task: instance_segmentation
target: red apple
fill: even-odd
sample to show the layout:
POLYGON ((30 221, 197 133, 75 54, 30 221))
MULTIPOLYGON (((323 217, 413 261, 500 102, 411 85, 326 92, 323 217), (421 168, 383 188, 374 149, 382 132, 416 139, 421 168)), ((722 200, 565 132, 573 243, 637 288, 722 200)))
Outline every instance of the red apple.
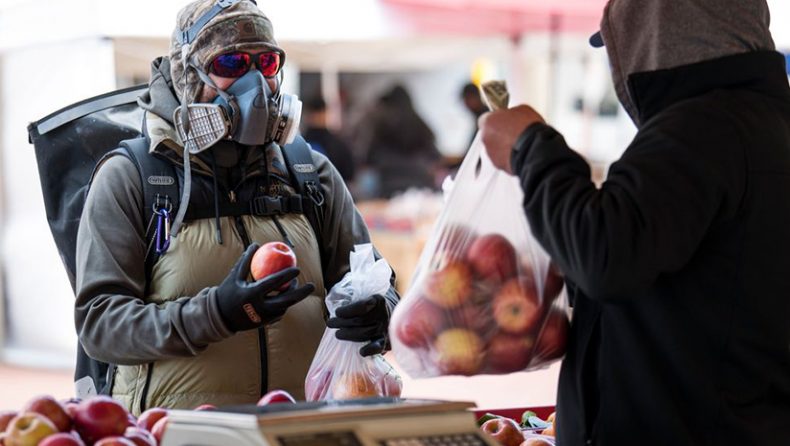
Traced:
POLYGON ((110 436, 108 437, 104 437, 94 444, 94 446, 136 446, 136 443, 129 439, 125 438, 121 436, 110 436))
POLYGON ((473 375, 479 371, 483 363, 484 355, 484 344, 480 337, 471 330, 459 328, 453 328, 442 331, 437 337, 434 343, 437 364, 441 373, 447 375, 455 374, 464 375, 473 375))
MULTIPOLYGON (((264 244, 259 247, 253 256, 250 266, 251 273, 254 280, 259 280, 263 278, 287 268, 294 267, 298 264, 295 254, 289 246, 281 242, 270 242, 264 244)), ((287 289, 290 283, 282 285, 281 290, 287 289)))
POLYGON ((159 420, 167 415, 168 411, 165 409, 157 407, 153 407, 148 409, 141 413, 137 420, 137 426, 150 432, 151 432, 155 423, 159 420))
POLYGON ((498 442, 501 446, 520 446, 524 441, 524 437, 518 425, 513 419, 498 417, 486 421, 481 427, 482 431, 487 433, 498 442))
POLYGON ((493 315, 497 324, 503 331, 513 334, 524 334, 534 327, 541 315, 541 311, 534 285, 530 280, 515 278, 505 283, 494 297, 492 304, 493 315))
POLYGON ((354 372, 344 372, 335 376, 331 386, 331 398, 335 400, 346 400, 379 396, 378 387, 366 374, 354 372))
POLYGON ((480 279, 497 283, 501 283, 510 278, 516 273, 518 264, 516 251, 512 244, 503 236, 499 234, 488 234, 479 237, 469 246, 466 257, 474 272, 480 279))
POLYGON ((59 402, 50 396, 39 396, 29 401, 22 411, 26 411, 38 413, 49 419, 56 427, 61 432, 67 432, 71 430, 72 423, 72 419, 59 402))
POLYGON ((17 411, 2 411, 0 414, 0 432, 5 432, 6 428, 10 422, 18 413, 17 411))
POLYGON ((431 302, 420 296, 416 296, 413 300, 404 302, 400 308, 396 308, 396 312, 391 323, 392 330, 396 338, 402 342, 405 346, 412 348, 424 347, 430 345, 433 341, 437 332, 443 328, 444 322, 444 315, 443 311, 431 302))
POLYGON ((6 435, 4 442, 5 446, 35 446, 45 438, 58 432, 56 426, 48 419, 40 414, 32 412, 21 412, 10 421, 5 431, 6 435))
POLYGON ((453 261, 448 263, 442 268, 431 273, 424 285, 424 289, 425 297, 433 303, 445 309, 454 308, 462 304, 470 297, 472 290, 472 274, 468 265, 462 261, 453 261))
POLYGON ((157 444, 161 444, 164 435, 167 429, 169 421, 167 415, 157 421, 154 425, 151 431, 152 435, 156 438, 157 444))
POLYGON ((152 433, 144 429, 137 427, 128 427, 124 433, 123 437, 129 440, 137 446, 157 446, 157 442, 156 439, 152 433))
POLYGON ((38 446, 85 446, 85 444, 78 436, 71 433, 61 432, 49 436, 39 443, 38 446))
POLYGON ((284 403, 294 403, 297 401, 289 393, 283 390, 279 390, 270 391, 263 395, 256 405, 259 406, 266 406, 271 404, 284 403))
POLYGON ((202 404, 193 409, 193 410, 198 411, 206 411, 215 410, 218 408, 214 405, 210 404, 202 404))
POLYGON ((129 425, 128 412, 120 403, 107 396, 97 396, 81 402, 76 409, 74 420, 74 427, 84 441, 90 445, 105 437, 114 436, 121 436, 129 425))
POLYGON ((543 294, 544 298, 544 305, 547 305, 555 299, 560 293, 564 285, 564 280, 562 275, 557 266, 553 262, 550 263, 544 283, 544 290, 543 294))
POLYGON ((534 354, 536 359, 542 362, 548 361, 562 357, 564 355, 569 328, 569 322, 565 311, 553 307, 546 316, 543 326, 537 338, 537 342, 534 354))
POLYGON ((534 340, 531 336, 525 335, 514 335, 503 332, 498 332, 489 340, 487 351, 487 366, 490 371, 496 373, 510 373, 520 371, 526 368, 530 361, 534 340))
POLYGON ((305 393, 307 401, 317 401, 326 399, 327 394, 329 390, 333 374, 332 370, 324 370, 316 370, 310 375, 307 378, 305 382, 305 393))
POLYGON ((448 312, 446 316, 447 325, 453 327, 469 329, 477 333, 482 337, 486 337, 495 327, 490 302, 486 301, 480 303, 472 302, 470 298, 470 301, 448 312))

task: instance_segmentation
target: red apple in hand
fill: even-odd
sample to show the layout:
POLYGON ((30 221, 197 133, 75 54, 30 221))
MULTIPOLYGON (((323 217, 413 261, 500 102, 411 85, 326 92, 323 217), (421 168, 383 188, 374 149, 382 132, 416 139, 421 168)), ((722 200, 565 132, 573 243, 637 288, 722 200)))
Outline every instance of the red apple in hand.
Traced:
POLYGON ((83 401, 77 406, 74 421, 74 425, 75 429, 86 443, 91 444, 105 437, 114 436, 121 436, 129 425, 128 412, 120 403, 107 396, 98 396, 83 401))
POLYGON ((401 341, 404 345, 411 348, 424 347, 430 345, 433 341, 437 332, 443 328, 444 322, 444 314, 442 310, 431 302, 420 296, 416 296, 413 301, 404 302, 400 308, 396 308, 396 312, 391 323, 391 328, 396 338, 401 341))
POLYGON ((44 416, 40 414, 32 412, 22 412, 13 418, 9 423, 5 431, 6 435, 4 442, 5 446, 35 446, 45 438, 58 432, 54 424, 44 416))
POLYGON ((56 434, 48 436, 42 441, 37 446, 85 446, 85 443, 77 436, 71 433, 60 432, 56 434))
POLYGON ((72 419, 59 402, 50 396, 39 396, 28 402, 23 411, 39 413, 49 419, 56 427, 61 432, 67 432, 71 430, 72 423, 72 419))
POLYGON ((530 280, 523 278, 514 278, 505 283, 493 299, 492 306, 494 318, 501 330, 513 334, 524 334, 534 327, 538 320, 541 313, 536 291, 534 285, 530 280))
POLYGON ((137 420, 137 426, 150 432, 151 432, 155 423, 159 420, 167 415, 168 411, 165 409, 157 407, 153 407, 148 409, 141 413, 137 420))
POLYGON ((469 247, 466 257, 474 272, 480 279, 500 283, 512 277, 517 272, 517 256, 516 251, 512 244, 503 236, 499 234, 488 234, 477 238, 469 247))
POLYGON ((259 406, 266 406, 271 404, 282 403, 294 403, 297 401, 289 393, 283 390, 272 390, 263 395, 256 405, 259 406))
POLYGON ((507 418, 494 418, 485 422, 481 427, 481 429, 492 437, 503 446, 520 446, 524 440, 524 437, 518 425, 514 420, 507 418))
MULTIPOLYGON (((295 254, 289 246, 281 242, 270 242, 264 244, 259 247, 253 256, 250 266, 250 270, 253 278, 256 281, 287 268, 294 267, 298 264, 295 254)), ((284 284, 280 290, 284 290, 288 288, 289 284, 284 284)))
POLYGON ((441 373, 447 375, 457 374, 462 375, 473 375, 479 371, 483 362, 484 356, 484 344, 480 337, 474 332, 470 330, 459 328, 452 328, 443 331, 438 335, 434 344, 438 366, 441 373))
POLYGON ((445 309, 454 308, 464 303, 470 296, 472 292, 472 274, 468 265, 462 261, 454 261, 448 263, 442 268, 431 273, 426 282, 423 290, 425 297, 433 303, 445 309))

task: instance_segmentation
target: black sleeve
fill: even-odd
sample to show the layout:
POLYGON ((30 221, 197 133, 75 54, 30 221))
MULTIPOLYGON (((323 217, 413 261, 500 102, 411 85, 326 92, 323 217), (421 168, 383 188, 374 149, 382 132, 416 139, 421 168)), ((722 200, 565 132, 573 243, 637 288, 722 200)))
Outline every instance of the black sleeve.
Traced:
POLYGON ((525 193, 523 207, 535 236, 569 279, 591 298, 606 299, 623 298, 652 284, 660 274, 676 271, 688 262, 719 213, 738 208, 745 182, 743 155, 722 149, 728 136, 723 132, 712 139, 705 135, 696 134, 677 117, 640 131, 620 159, 610 167, 607 179, 599 190, 591 180, 591 172, 585 160, 568 147, 563 137, 551 127, 543 124, 533 124, 520 136, 511 162, 525 193))

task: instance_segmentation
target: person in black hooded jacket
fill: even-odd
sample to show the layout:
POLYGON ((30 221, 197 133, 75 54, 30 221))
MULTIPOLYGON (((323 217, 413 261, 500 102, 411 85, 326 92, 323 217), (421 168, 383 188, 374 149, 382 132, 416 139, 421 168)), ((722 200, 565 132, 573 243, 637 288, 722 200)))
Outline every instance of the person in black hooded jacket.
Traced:
POLYGON ((674 445, 790 445, 790 177, 790 92, 782 55, 776 52, 769 31, 769 12, 765 0, 610 0, 605 10, 600 32, 590 40, 606 47, 618 96, 639 131, 620 159, 612 165, 601 188, 594 187, 589 166, 537 112, 525 105, 484 115, 480 121, 482 138, 495 165, 518 176, 525 194, 523 206, 533 232, 564 273, 573 309, 571 334, 560 374, 557 410, 557 437, 559 445, 674 445))

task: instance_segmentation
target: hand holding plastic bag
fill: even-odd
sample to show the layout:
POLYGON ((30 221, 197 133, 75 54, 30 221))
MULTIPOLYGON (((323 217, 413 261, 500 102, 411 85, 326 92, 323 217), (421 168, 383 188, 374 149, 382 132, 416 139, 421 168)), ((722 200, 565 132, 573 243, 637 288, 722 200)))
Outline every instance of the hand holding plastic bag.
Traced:
MULTIPOLYGON (((401 378, 380 354, 364 357, 360 354, 360 350, 369 346, 367 342, 346 341, 337 339, 335 328, 326 328, 305 382, 305 394, 308 401, 331 399, 348 399, 378 396, 399 396, 402 388, 401 378)), ((326 303, 331 316, 330 320, 351 320, 351 318, 336 318, 337 308, 352 309, 358 308, 357 302, 378 302, 377 295, 383 301, 382 295, 386 293, 390 286, 391 269, 385 259, 375 260, 372 244, 355 245, 355 251, 350 253, 350 270, 343 279, 334 286, 327 296, 326 303)), ((371 335, 376 329, 375 324, 370 324, 371 335)), ((364 315, 374 312, 375 308, 370 311, 360 311, 364 315)), ((367 338, 375 342, 375 335, 367 338)), ((349 330, 344 327, 340 330, 349 330)))

